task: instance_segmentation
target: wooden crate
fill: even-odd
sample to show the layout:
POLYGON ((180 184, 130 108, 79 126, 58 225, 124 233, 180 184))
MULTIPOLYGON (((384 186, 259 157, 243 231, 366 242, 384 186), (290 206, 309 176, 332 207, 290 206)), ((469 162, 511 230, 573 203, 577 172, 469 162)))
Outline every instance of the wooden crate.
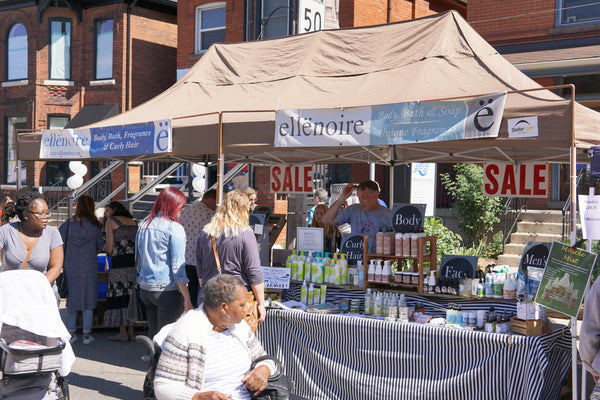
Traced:
POLYGON ((512 316, 511 321, 511 332, 521 334, 527 336, 540 336, 546 333, 551 333, 551 329, 548 323, 542 320, 523 320, 512 316))

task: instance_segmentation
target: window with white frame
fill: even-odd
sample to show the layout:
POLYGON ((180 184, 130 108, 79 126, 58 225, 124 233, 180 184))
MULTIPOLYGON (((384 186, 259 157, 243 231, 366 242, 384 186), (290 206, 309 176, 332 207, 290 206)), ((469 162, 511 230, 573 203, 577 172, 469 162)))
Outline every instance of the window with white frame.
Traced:
POLYGON ((113 22, 112 18, 107 20, 99 20, 95 22, 95 80, 111 79, 113 75, 113 22))
POLYGON ((50 20, 50 79, 67 80, 71 78, 71 21, 63 19, 50 20))
MULTIPOLYGON (((17 177, 17 168, 16 147, 18 130, 22 130, 27 128, 27 117, 7 117, 5 120, 5 125, 6 127, 4 140, 5 146, 4 145, 5 172, 4 176, 6 184, 15 184, 17 177)), ((25 176, 24 161, 20 161, 21 170, 21 174, 20 178, 23 183, 25 176)))
POLYGON ((263 0, 261 6, 261 34, 260 36, 262 39, 284 37, 290 35, 290 19, 291 9, 289 4, 289 0, 263 0))
POLYGON ((7 81, 16 80, 27 79, 28 75, 28 38, 27 31, 24 25, 20 23, 16 23, 10 30, 8 35, 7 52, 7 81))
POLYGON ((557 25, 559 26, 590 23, 600 23, 600 2, 597 0, 557 0, 557 25))
POLYGON ((196 7, 196 34, 195 53, 197 54, 205 52, 214 43, 221 43, 225 42, 226 14, 225 2, 221 2, 217 3, 212 3, 196 7))

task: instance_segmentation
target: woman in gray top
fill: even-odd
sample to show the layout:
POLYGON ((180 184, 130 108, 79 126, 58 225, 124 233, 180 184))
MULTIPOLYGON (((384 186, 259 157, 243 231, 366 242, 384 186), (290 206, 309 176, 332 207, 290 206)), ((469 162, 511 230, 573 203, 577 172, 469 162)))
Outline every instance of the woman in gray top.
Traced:
MULTIPOLYGON (((258 323, 264 322, 266 315, 266 311, 264 303, 264 281, 262 269, 260 262, 258 247, 254 233, 249 225, 249 208, 250 202, 248 196, 240 190, 233 190, 226 195, 223 203, 217 209, 211 221, 203 229, 198 238, 196 250, 197 254, 197 269, 200 285, 219 273, 216 262, 211 237, 215 238, 217 251, 223 273, 234 275, 242 279, 248 290, 252 291, 258 307, 258 323)), ((199 303, 203 302, 201 290, 199 303)))
POLYGON ((48 206, 40 193, 30 188, 22 188, 16 194, 14 208, 7 208, 3 211, 10 218, 18 216, 19 221, 3 225, 0 229, 0 248, 3 252, 3 261, 2 270, 27 269, 37 270, 45 275, 51 285, 59 275, 63 264, 63 255, 62 240, 58 231, 55 227, 47 225, 50 214, 48 206))
POLYGON ((83 344, 90 344, 95 340, 90 334, 92 326, 93 312, 97 304, 97 277, 98 265, 97 254, 104 246, 104 237, 101 229, 101 225, 94 213, 95 209, 94 200, 88 196, 81 196, 77 201, 75 216, 62 224, 59 230, 65 244, 65 256, 64 267, 66 275, 68 288, 67 309, 67 328, 72 335, 71 342, 73 343, 79 339, 75 336, 77 311, 82 311, 83 317, 83 344))

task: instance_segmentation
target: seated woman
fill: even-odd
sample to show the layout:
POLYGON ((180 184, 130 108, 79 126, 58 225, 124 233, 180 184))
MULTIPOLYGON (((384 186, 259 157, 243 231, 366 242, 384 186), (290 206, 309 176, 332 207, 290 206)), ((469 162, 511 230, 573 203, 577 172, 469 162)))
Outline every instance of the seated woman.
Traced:
POLYGON ((172 327, 163 344, 163 349, 157 366, 154 383, 155 394, 158 400, 186 399, 197 400, 205 399, 240 400, 251 399, 248 389, 261 392, 266 387, 268 377, 275 372, 275 365, 270 361, 260 362, 254 369, 250 371, 251 362, 265 353, 260 343, 244 319, 246 312, 246 286, 237 276, 222 274, 218 274, 203 285, 204 303, 199 307, 184 314, 172 327))
POLYGON ((341 245, 341 234, 339 229, 337 225, 323 225, 323 217, 328 209, 327 205, 323 204, 318 204, 315 208, 312 221, 311 222, 310 227, 323 228, 324 248, 324 252, 328 252, 333 253, 337 252, 341 245))

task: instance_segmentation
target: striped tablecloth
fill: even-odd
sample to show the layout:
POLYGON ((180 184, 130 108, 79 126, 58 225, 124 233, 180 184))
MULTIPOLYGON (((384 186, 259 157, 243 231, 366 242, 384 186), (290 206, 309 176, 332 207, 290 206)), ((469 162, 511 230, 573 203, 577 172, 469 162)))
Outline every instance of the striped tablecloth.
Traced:
POLYGON ((452 329, 413 323, 402 324, 375 319, 335 315, 320 315, 288 310, 269 309, 266 321, 259 326, 259 336, 267 352, 281 358, 287 372, 296 382, 295 393, 310 399, 344 400, 387 399, 480 399, 484 400, 501 399, 555 399, 570 369, 571 355, 569 331, 561 325, 555 325, 554 333, 538 337, 490 333, 452 329))

